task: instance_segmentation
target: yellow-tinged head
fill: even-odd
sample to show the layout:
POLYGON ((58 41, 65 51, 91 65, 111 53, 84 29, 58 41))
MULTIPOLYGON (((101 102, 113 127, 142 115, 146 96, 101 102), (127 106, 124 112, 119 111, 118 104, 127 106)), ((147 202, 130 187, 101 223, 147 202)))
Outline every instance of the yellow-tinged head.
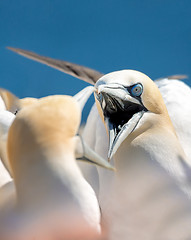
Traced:
POLYGON ((69 96, 50 96, 41 99, 29 106, 20 110, 17 115, 14 122, 10 128, 8 138, 8 154, 10 162, 12 169, 16 169, 15 168, 19 160, 23 156, 27 157, 32 153, 40 151, 42 155, 50 151, 62 151, 63 146, 65 146, 66 150, 73 146, 73 142, 72 138, 76 135, 80 122, 81 115, 81 111, 75 99, 69 96))
POLYGON ((20 106, 21 108, 30 106, 30 105, 35 103, 39 100, 36 98, 31 97, 27 97, 19 100, 20 106))
POLYGON ((13 174, 15 178, 25 169, 29 167, 34 160, 38 162, 41 158, 45 161, 54 161, 59 158, 61 162, 63 158, 68 159, 74 158, 82 159, 97 164, 106 168, 113 169, 110 164, 96 154, 80 139, 76 135, 80 124, 82 107, 87 100, 87 96, 92 89, 87 88, 78 93, 77 97, 65 96, 61 95, 44 97, 35 102, 27 107, 23 107, 18 113, 13 123, 10 128, 8 136, 8 156, 13 174))
POLYGON ((108 157, 111 158, 118 148, 123 141, 133 132, 140 128, 140 120, 147 125, 153 125, 160 122, 164 122, 168 124, 173 129, 167 110, 159 90, 155 83, 147 76, 140 72, 132 70, 123 70, 110 73, 105 75, 98 80, 95 86, 96 90, 95 93, 97 100, 98 104, 98 111, 102 112, 101 117, 104 116, 104 120, 107 126, 108 131, 110 138, 110 147, 108 157), (153 114, 154 118, 150 118, 151 114, 153 114))
POLYGON ((157 114, 161 114, 165 113, 166 115, 166 107, 162 98, 162 96, 158 88, 154 82, 146 75, 145 74, 138 71, 132 70, 120 70, 122 71, 118 71, 110 73, 105 75, 97 81, 96 86, 99 92, 99 88, 109 88, 114 90, 115 89, 117 95, 117 91, 121 91, 120 92, 123 98, 126 94, 126 100, 132 101, 139 103, 135 100, 141 100, 144 107, 148 109, 150 111, 157 114), (132 90, 134 86, 138 85, 139 83, 142 87, 140 94, 139 96, 134 95, 132 90), (122 90, 126 91, 126 93, 125 94, 122 90))
POLYGON ((0 88, 0 95, 4 102, 6 109, 7 110, 13 113, 15 113, 19 108, 20 110, 20 105, 19 98, 17 98, 14 94, 7 90, 2 88, 0 88))

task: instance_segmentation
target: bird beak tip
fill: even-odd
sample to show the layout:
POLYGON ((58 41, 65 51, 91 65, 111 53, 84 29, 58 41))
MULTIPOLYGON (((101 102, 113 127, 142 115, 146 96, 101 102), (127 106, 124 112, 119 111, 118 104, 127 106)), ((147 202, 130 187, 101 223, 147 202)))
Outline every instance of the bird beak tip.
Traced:
POLYGON ((108 169, 113 171, 116 172, 116 168, 112 166, 108 169))

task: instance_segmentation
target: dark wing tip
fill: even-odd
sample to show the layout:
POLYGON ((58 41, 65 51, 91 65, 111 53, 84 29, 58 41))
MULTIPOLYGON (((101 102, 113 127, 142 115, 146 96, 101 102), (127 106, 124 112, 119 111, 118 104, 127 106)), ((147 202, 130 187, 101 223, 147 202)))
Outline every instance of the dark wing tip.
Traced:
POLYGON ((96 82, 103 74, 93 69, 83 66, 73 63, 61 60, 59 60, 43 56, 37 54, 33 52, 17 48, 9 47, 6 48, 21 55, 25 57, 44 64, 73 76, 94 85, 96 82))
POLYGON ((166 78, 171 79, 179 79, 180 80, 189 78, 188 77, 188 75, 180 74, 177 74, 169 76, 166 78))
POLYGON ((189 78, 188 77, 188 75, 180 74, 174 74, 176 75, 172 75, 164 77, 163 77, 156 79, 155 80, 155 81, 159 81, 163 79, 170 79, 168 80, 172 79, 176 79, 181 80, 189 78))

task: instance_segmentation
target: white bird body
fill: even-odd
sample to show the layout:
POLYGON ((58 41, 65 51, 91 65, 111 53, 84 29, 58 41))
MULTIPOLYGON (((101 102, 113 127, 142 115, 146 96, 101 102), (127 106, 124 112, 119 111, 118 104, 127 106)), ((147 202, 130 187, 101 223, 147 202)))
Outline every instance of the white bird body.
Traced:
MULTIPOLYGON (((185 222, 187 226, 191 223, 190 200, 191 189, 190 180, 190 163, 185 154, 178 140, 164 104, 160 98, 156 110, 154 107, 155 102, 151 107, 154 112, 150 111, 143 114, 134 132, 129 135, 120 145, 116 153, 113 158, 115 163, 116 171, 115 177, 106 175, 99 170, 100 190, 99 198, 103 214, 110 225, 110 239, 125 239, 128 235, 135 239, 139 239, 148 231, 140 228, 137 232, 135 222, 139 219, 144 222, 147 219, 150 223, 150 228, 145 236, 152 240, 164 220, 170 225, 172 229, 168 231, 161 231, 158 235, 171 238, 176 236, 176 231, 182 233, 183 229, 179 227, 185 222), (168 215, 173 213, 178 209, 184 210, 184 205, 187 210, 188 216, 184 216, 181 220, 175 217, 174 221, 168 222, 168 215), (156 210, 158 206, 159 210, 158 215, 154 222, 155 226, 151 224, 154 217, 152 212, 156 210), (157 201, 151 194, 154 188, 158 189, 159 193, 153 193, 159 197, 157 201), (143 199, 149 196, 148 203, 142 203, 140 199, 143 199), (169 210, 163 215, 164 209, 167 205, 169 210), (168 191, 171 192, 167 199, 165 193, 168 191), (155 111, 159 111, 161 107, 162 112, 156 115, 155 111), (140 213, 146 208, 148 212, 140 213), (136 217, 133 215, 137 210, 136 217), (127 213, 132 211, 132 215, 127 213), (136 202, 135 206, 131 204, 136 202), (170 231, 174 231, 174 234, 170 231)), ((90 113, 84 133, 84 137, 87 142, 89 129, 96 129, 94 142, 94 146, 99 145, 101 149, 97 148, 98 153, 104 156, 108 151, 107 144, 101 144, 107 142, 108 137, 104 132, 104 124, 102 123, 94 105, 90 113), (90 121, 92 117, 91 114, 94 114, 94 121, 96 125, 92 126, 90 121)), ((118 82, 125 78, 125 71, 124 71, 107 74, 105 77, 100 79, 101 85, 110 87, 110 81, 118 82)), ((190 236, 187 230, 185 230, 185 237, 190 236)), ((145 93, 144 98, 148 102, 149 99, 145 93)), ((99 81, 97 81, 97 88, 99 93, 99 81)), ((160 93, 154 93, 159 97, 160 93)), ((141 82, 141 75, 138 80, 141 82)), ((127 83, 123 85, 128 86, 127 83)))
POLYGON ((113 187, 113 194, 110 195, 110 207, 109 212, 110 216, 106 218, 109 230, 109 239, 115 240, 120 239, 124 240, 128 238, 137 240, 141 238, 151 240, 155 239, 160 240, 167 239, 171 240, 188 239, 191 237, 190 229, 191 219, 191 207, 190 200, 182 191, 175 180, 164 168, 160 163, 148 157, 148 152, 141 148, 135 143, 134 148, 131 148, 132 152, 124 149, 126 143, 124 142, 119 150, 114 157, 118 162, 116 168, 117 170, 113 187), (127 153, 126 158, 124 155, 127 153))
POLYGON ((190 162, 191 164, 191 128, 190 130, 191 122, 191 110, 190 106, 191 98, 191 91, 190 87, 183 82, 177 79, 171 79, 166 78, 155 81, 161 93, 168 111, 170 118, 172 122, 181 145, 186 155, 190 162))
POLYGON ((7 147, 8 157, 13 175, 16 191, 16 197, 15 208, 6 215, 6 212, 1 219, 1 229, 6 236, 12 237, 15 233, 6 222, 12 219, 16 219, 16 222, 13 220, 12 225, 16 227, 16 231, 21 235, 32 230, 31 236, 34 236, 34 229, 40 234, 51 234, 69 239, 85 239, 95 235, 100 234, 100 211, 98 202, 94 191, 84 178, 76 162, 75 155, 79 156, 84 155, 86 159, 90 159, 91 161, 107 168, 112 168, 109 164, 95 154, 83 143, 79 150, 75 154, 75 146, 79 144, 79 137, 75 136, 77 130, 80 123, 81 111, 78 102, 83 106, 85 101, 92 91, 92 87, 84 90, 73 98, 68 96, 52 96, 40 99, 29 106, 20 110, 9 130, 7 147))
POLYGON ((96 196, 93 190, 83 177, 75 161, 74 155, 69 153, 67 155, 63 145, 56 149, 47 155, 44 153, 40 160, 41 160, 41 164, 39 164, 39 158, 36 157, 41 154, 37 152, 33 155, 27 156, 23 156, 23 159, 19 157, 19 161, 24 162, 23 167, 18 173, 20 175, 19 180, 17 176, 15 178, 16 187, 18 199, 18 205, 22 210, 23 214, 32 215, 36 219, 40 218, 40 222, 45 221, 45 225, 48 224, 51 219, 53 214, 55 214, 57 218, 54 223, 55 225, 59 218, 62 223, 62 231, 66 232, 81 225, 81 228, 91 228, 97 232, 100 232, 100 211, 96 196), (47 219, 50 213, 50 219, 47 219), (67 164, 69 160, 71 164, 67 164), (28 167, 24 164, 30 165, 28 167), (53 158, 54 160, 52 165, 53 158))
MULTIPOLYGON (((127 71, 122 71, 109 74, 100 79, 99 78, 103 75, 95 71, 95 74, 88 75, 89 69, 79 66, 75 69, 76 65, 70 64, 70 69, 68 70, 66 62, 43 57, 33 53, 19 49, 10 49, 22 55, 73 75, 84 80, 97 85, 97 94, 104 93, 104 86, 100 87, 98 85, 104 85, 108 87, 106 94, 109 99, 104 98, 104 101, 98 96, 102 109, 99 106, 99 111, 100 117, 94 106, 89 116, 84 134, 85 139, 91 139, 91 143, 98 152, 104 156, 108 153, 107 145, 109 145, 109 157, 113 156, 117 171, 114 175, 114 179, 113 184, 108 185, 111 181, 110 176, 106 175, 99 171, 100 187, 104 191, 100 191, 102 212, 107 216, 111 216, 107 220, 110 225, 110 239, 154 239, 160 240, 169 239, 190 239, 190 209, 190 149, 191 135, 189 130, 190 110, 190 88, 182 84, 183 94, 180 90, 181 83, 170 80, 160 80, 157 84, 162 94, 174 126, 176 131, 175 132, 161 97, 157 90, 144 92, 142 94, 145 103, 150 111, 132 117, 126 127, 129 132, 123 132, 120 136, 120 140, 115 138, 115 134, 120 132, 123 126, 118 126, 117 130, 113 131, 110 124, 107 130, 110 136, 110 142, 100 120, 104 121, 102 110, 107 107, 111 112, 105 112, 105 117, 111 116, 119 107, 124 108, 126 104, 122 101, 131 101, 137 104, 142 104, 140 99, 130 97, 124 90, 127 86, 127 92, 132 90, 134 84, 141 82, 146 77, 136 72, 135 75, 130 73, 126 75, 127 71), (112 189, 113 194, 108 191, 108 188, 112 189), (118 93, 116 97, 115 87, 118 93), (135 124, 137 119, 139 120, 137 125, 135 124), (173 90, 177 90, 175 95, 173 90), (159 108, 162 103, 162 109, 159 108), (119 104, 117 107, 116 100, 119 104)), ((108 125, 108 120, 104 125, 108 125)))
MULTIPOLYGON (((155 81, 161 93, 168 111, 170 118, 172 122, 180 143, 186 155, 187 158, 191 164, 190 155, 191 157, 191 131, 189 126, 191 125, 191 112, 190 108, 191 96, 191 91, 190 87, 185 84, 181 81, 176 79, 171 79, 166 78, 155 81)), ((90 113, 84 131, 84 139, 95 144, 91 145, 94 150, 96 145, 100 146, 100 150, 96 151, 102 156, 106 156, 108 151, 108 137, 106 133, 104 135, 104 126, 103 122, 102 122, 95 104, 94 104, 90 113), (100 145, 100 142, 105 143, 100 145), (94 132, 93 134, 92 129, 94 132)))

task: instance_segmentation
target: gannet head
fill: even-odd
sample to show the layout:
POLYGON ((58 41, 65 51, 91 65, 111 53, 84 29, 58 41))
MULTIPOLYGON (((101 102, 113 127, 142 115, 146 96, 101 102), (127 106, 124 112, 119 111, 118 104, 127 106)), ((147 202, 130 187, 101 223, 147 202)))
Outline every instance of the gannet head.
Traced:
POLYGON ((8 155, 12 171, 15 178, 15 180, 26 164, 26 159, 29 158, 30 154, 37 156, 45 156, 41 159, 53 159, 50 161, 54 161, 55 155, 60 156, 68 156, 68 159, 75 159, 75 154, 78 158, 82 158, 85 154, 85 160, 89 161, 107 168, 112 168, 107 162, 98 156, 91 156, 84 145, 80 145, 76 135, 80 124, 81 116, 81 109, 78 101, 74 97, 68 96, 58 96, 50 96, 42 98, 27 107, 22 108, 17 114, 15 119, 9 130, 8 139, 8 155), (81 150, 76 150, 77 147, 81 150))
POLYGON ((96 92, 95 90, 96 102, 100 103, 98 105, 98 110, 101 114, 106 124, 109 135, 110 140, 108 156, 109 160, 113 156, 122 142, 133 132, 139 128, 138 124, 144 114, 150 112, 156 114, 164 115, 168 115, 166 108, 161 95, 157 87, 153 81, 149 77, 142 73, 137 71, 131 70, 123 70, 110 73, 100 78, 97 82, 95 86, 96 92))
POLYGON ((24 107, 27 107, 34 103, 38 101, 38 99, 36 98, 31 97, 27 97, 25 98, 19 99, 20 107, 20 109, 24 107))
POLYGON ((61 150, 63 146, 62 145, 66 146, 66 150, 71 148, 70 146, 72 144, 70 140, 76 133, 80 120, 80 110, 76 102, 72 97, 68 96, 50 96, 41 99, 27 107, 22 108, 17 114, 15 119, 9 130, 8 139, 8 155, 10 163, 13 173, 17 172, 16 168, 20 168, 19 163, 21 163, 21 159, 27 158, 31 154, 33 154, 33 152, 40 153, 44 156, 48 156, 52 151, 52 154, 61 150))
POLYGON ((2 88, 0 88, 0 96, 3 101, 4 105, 4 108, 2 109, 7 110, 13 113, 14 113, 19 109, 20 109, 19 97, 18 99, 14 94, 7 90, 2 88))

